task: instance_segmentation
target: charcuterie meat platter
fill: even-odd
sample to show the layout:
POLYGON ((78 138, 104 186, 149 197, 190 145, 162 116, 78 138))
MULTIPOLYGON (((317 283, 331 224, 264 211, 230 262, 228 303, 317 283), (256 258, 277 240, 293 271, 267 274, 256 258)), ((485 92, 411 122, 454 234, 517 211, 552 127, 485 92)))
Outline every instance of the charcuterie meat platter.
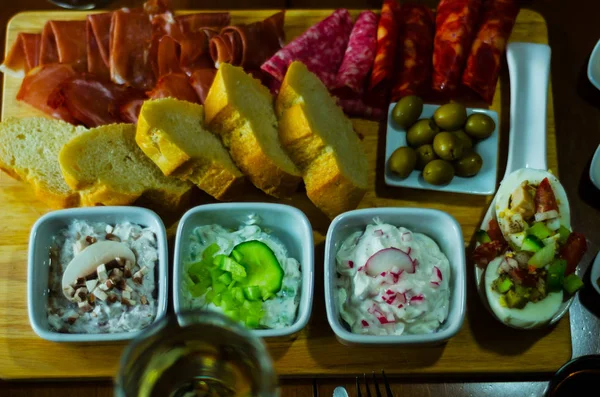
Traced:
MULTIPOLYGON (((486 310, 479 300, 470 271, 467 292, 467 317, 459 333, 445 344, 425 347, 348 347, 339 343, 327 322, 323 291, 323 260, 324 242, 330 220, 299 191, 290 200, 281 201, 257 191, 244 197, 244 201, 284 202, 301 209, 312 223, 315 246, 315 291, 311 318, 307 326, 298 334, 290 338, 267 342, 278 374, 284 376, 307 376, 352 375, 382 368, 390 375, 489 374, 551 374, 571 357, 571 337, 568 316, 554 326, 544 330, 524 332, 501 326, 486 310)), ((29 378, 104 378, 114 376, 124 343, 80 344, 61 344, 45 341, 36 336, 28 321, 26 292, 28 236, 33 223, 51 209, 39 201, 28 186, 0 173, 0 211, 3 217, 0 232, 0 377, 6 379, 29 378)), ((473 237, 491 200, 491 196, 475 196, 436 191, 414 190, 386 186, 384 182, 385 123, 352 118, 353 127, 362 138, 362 145, 368 158, 368 189, 358 208, 383 207, 423 207, 446 211, 460 223, 467 248, 474 243, 473 237)), ((47 20, 71 20, 84 19, 88 12, 26 12, 14 16, 7 27, 7 50, 22 32, 40 32, 47 20)), ((498 175, 502 175, 506 157, 509 120, 508 73, 504 70, 501 74, 496 94, 489 108, 499 114, 499 150, 498 175)), ((541 15, 522 8, 518 16, 510 40, 548 44, 547 25, 541 15)), ((43 113, 15 99, 23 78, 5 75, 2 105, 2 119, 39 115, 43 113)), ((288 42, 331 14, 334 10, 286 10, 284 29, 288 42)), ((550 89, 547 118, 547 149, 549 170, 558 171, 552 97, 550 89)), ((230 11, 232 23, 249 23, 262 20, 274 14, 278 10, 242 11, 230 11)), ((194 198, 196 205, 215 201, 206 195, 194 198)), ((353 19, 361 10, 350 10, 353 19)))

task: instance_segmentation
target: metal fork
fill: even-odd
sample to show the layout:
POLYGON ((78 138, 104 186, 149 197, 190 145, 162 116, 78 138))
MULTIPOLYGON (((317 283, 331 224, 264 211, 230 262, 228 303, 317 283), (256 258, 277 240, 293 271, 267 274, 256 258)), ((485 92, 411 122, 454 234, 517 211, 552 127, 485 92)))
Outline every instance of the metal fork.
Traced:
MULTIPOLYGON (((386 376, 383 369, 381 372, 382 375, 387 397, 393 397, 393 394, 386 376)), ((374 370, 372 373, 372 379, 374 386, 376 397, 382 397, 381 390, 380 392, 379 384, 374 370)), ((363 376, 365 385, 366 395, 368 397, 372 397, 367 376, 364 373, 363 376)), ((362 397, 361 389, 358 375, 356 378, 356 391, 357 397, 362 397)))

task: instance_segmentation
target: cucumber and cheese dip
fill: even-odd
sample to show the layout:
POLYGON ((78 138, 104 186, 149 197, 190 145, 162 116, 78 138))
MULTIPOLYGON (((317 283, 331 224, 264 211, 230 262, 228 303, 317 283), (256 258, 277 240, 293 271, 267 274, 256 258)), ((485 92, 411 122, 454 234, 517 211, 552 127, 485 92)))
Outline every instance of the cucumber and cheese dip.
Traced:
POLYGON ((336 283, 336 301, 341 317, 349 326, 352 332, 358 334, 381 335, 423 334, 436 332, 448 316, 450 295, 449 284, 451 273, 448 259, 433 240, 424 234, 414 233, 405 228, 382 223, 376 218, 373 224, 367 226, 364 232, 359 231, 350 235, 341 245, 336 256, 336 268, 338 275, 336 283))
POLYGON ((199 226, 194 229, 190 237, 189 258, 184 264, 183 281, 183 309, 207 309, 219 311, 251 328, 278 329, 290 326, 295 322, 300 299, 301 277, 300 264, 296 259, 288 257, 287 249, 276 237, 261 229, 257 224, 261 220, 256 216, 250 216, 249 221, 239 226, 238 230, 233 231, 216 224, 199 226))

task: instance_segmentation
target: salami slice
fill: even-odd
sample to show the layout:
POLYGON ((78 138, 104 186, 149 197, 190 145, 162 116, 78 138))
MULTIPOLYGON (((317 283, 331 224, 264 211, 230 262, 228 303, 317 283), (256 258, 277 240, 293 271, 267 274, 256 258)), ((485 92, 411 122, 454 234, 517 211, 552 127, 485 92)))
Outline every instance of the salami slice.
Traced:
POLYGON ((48 21, 45 25, 42 34, 40 53, 40 64, 43 65, 57 62, 71 65, 76 70, 83 71, 87 71, 87 53, 86 32, 86 21, 48 21))
POLYGON ((437 8, 436 25, 436 32, 434 41, 432 86, 436 90, 442 92, 450 92, 456 89, 460 81, 464 66, 470 50, 481 9, 481 0, 442 0, 437 8))
POLYGON ((363 11, 358 17, 350 35, 348 45, 346 49, 342 63, 337 73, 335 89, 349 88, 353 93, 363 93, 365 83, 374 60, 377 44, 377 34, 378 16, 370 11, 363 11))
POLYGON ((492 103, 501 66, 501 60, 518 14, 520 9, 517 0, 488 0, 484 5, 482 22, 474 40, 462 79, 463 83, 481 96, 488 103, 492 103))
POLYGON ((424 96, 430 90, 431 86, 433 43, 435 26, 432 10, 423 5, 407 4, 402 6, 400 17, 399 40, 401 44, 398 49, 397 66, 399 71, 396 75, 391 97, 392 101, 396 101, 402 97, 410 95, 424 96))
POLYGON ((41 42, 41 34, 27 33, 19 33, 16 39, 6 57, 3 63, 0 67, 0 71, 14 75, 16 77, 22 77, 39 64, 39 58, 41 42))
POLYGON ((398 37, 398 17, 400 10, 400 4, 395 0, 385 0, 382 6, 381 15, 377 31, 377 48, 369 85, 369 90, 375 90, 377 86, 392 82, 391 81, 394 66, 396 46, 398 37))
POLYGON ((335 86, 337 72, 342 62, 352 28, 352 18, 346 9, 339 9, 323 20, 313 26, 280 50, 261 66, 261 69, 270 74, 278 81, 282 81, 290 64, 294 61, 299 61, 305 64, 309 70, 317 75, 329 89, 335 86))

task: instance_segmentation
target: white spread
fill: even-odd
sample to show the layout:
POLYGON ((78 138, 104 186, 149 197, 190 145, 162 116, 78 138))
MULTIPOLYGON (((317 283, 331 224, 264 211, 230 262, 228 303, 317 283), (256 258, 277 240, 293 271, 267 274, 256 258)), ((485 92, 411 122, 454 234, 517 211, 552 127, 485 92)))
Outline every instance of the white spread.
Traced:
MULTIPOLYGON (((155 278, 155 269, 158 259, 157 240, 152 230, 127 222, 121 223, 113 226, 103 222, 91 223, 80 220, 76 220, 54 237, 54 245, 51 250, 51 260, 49 272, 49 294, 47 310, 49 327, 59 332, 70 333, 110 333, 136 331, 145 328, 153 322, 157 309, 154 295, 156 287, 155 278), (135 283, 131 277, 124 280, 132 291, 115 289, 108 291, 98 290, 92 304, 93 310, 86 312, 79 307, 78 303, 69 301, 63 294, 62 285, 62 276, 66 267, 76 255, 89 246, 89 241, 100 241, 108 239, 106 234, 115 236, 135 253, 136 265, 132 271, 133 274, 145 266, 141 284, 135 283), (103 292, 107 294, 115 294, 119 299, 113 303, 97 298, 99 296, 104 297, 103 292), (132 306, 120 302, 123 293, 136 303, 132 306)), ((95 285, 92 281, 89 285, 95 285)))
POLYGON ((448 316, 450 268, 448 260, 433 240, 425 235, 412 232, 405 228, 379 223, 376 218, 375 223, 367 226, 365 231, 353 233, 342 244, 337 253, 336 260, 338 277, 336 281, 336 302, 342 318, 350 326, 352 333, 378 335, 424 334, 435 332, 448 316), (392 247, 399 249, 408 255, 414 264, 414 270, 403 271, 396 267, 373 276, 367 273, 367 261, 375 254, 384 249, 392 247))
POLYGON ((259 323, 262 328, 278 329, 290 326, 295 322, 300 297, 301 279, 300 264, 296 259, 290 258, 284 245, 274 236, 261 229, 257 224, 260 220, 258 216, 251 215, 248 222, 240 226, 237 231, 230 231, 219 225, 206 225, 195 228, 190 238, 189 257, 184 266, 184 278, 188 281, 181 284, 184 309, 208 309, 223 312, 221 308, 211 303, 207 303, 204 295, 196 298, 191 295, 187 286, 193 283, 188 275, 188 269, 194 262, 201 259, 203 250, 215 242, 220 248, 217 254, 230 255, 234 247, 240 243, 252 240, 257 240, 267 245, 275 255, 284 272, 281 290, 273 297, 263 302, 262 306, 264 314, 259 323))

